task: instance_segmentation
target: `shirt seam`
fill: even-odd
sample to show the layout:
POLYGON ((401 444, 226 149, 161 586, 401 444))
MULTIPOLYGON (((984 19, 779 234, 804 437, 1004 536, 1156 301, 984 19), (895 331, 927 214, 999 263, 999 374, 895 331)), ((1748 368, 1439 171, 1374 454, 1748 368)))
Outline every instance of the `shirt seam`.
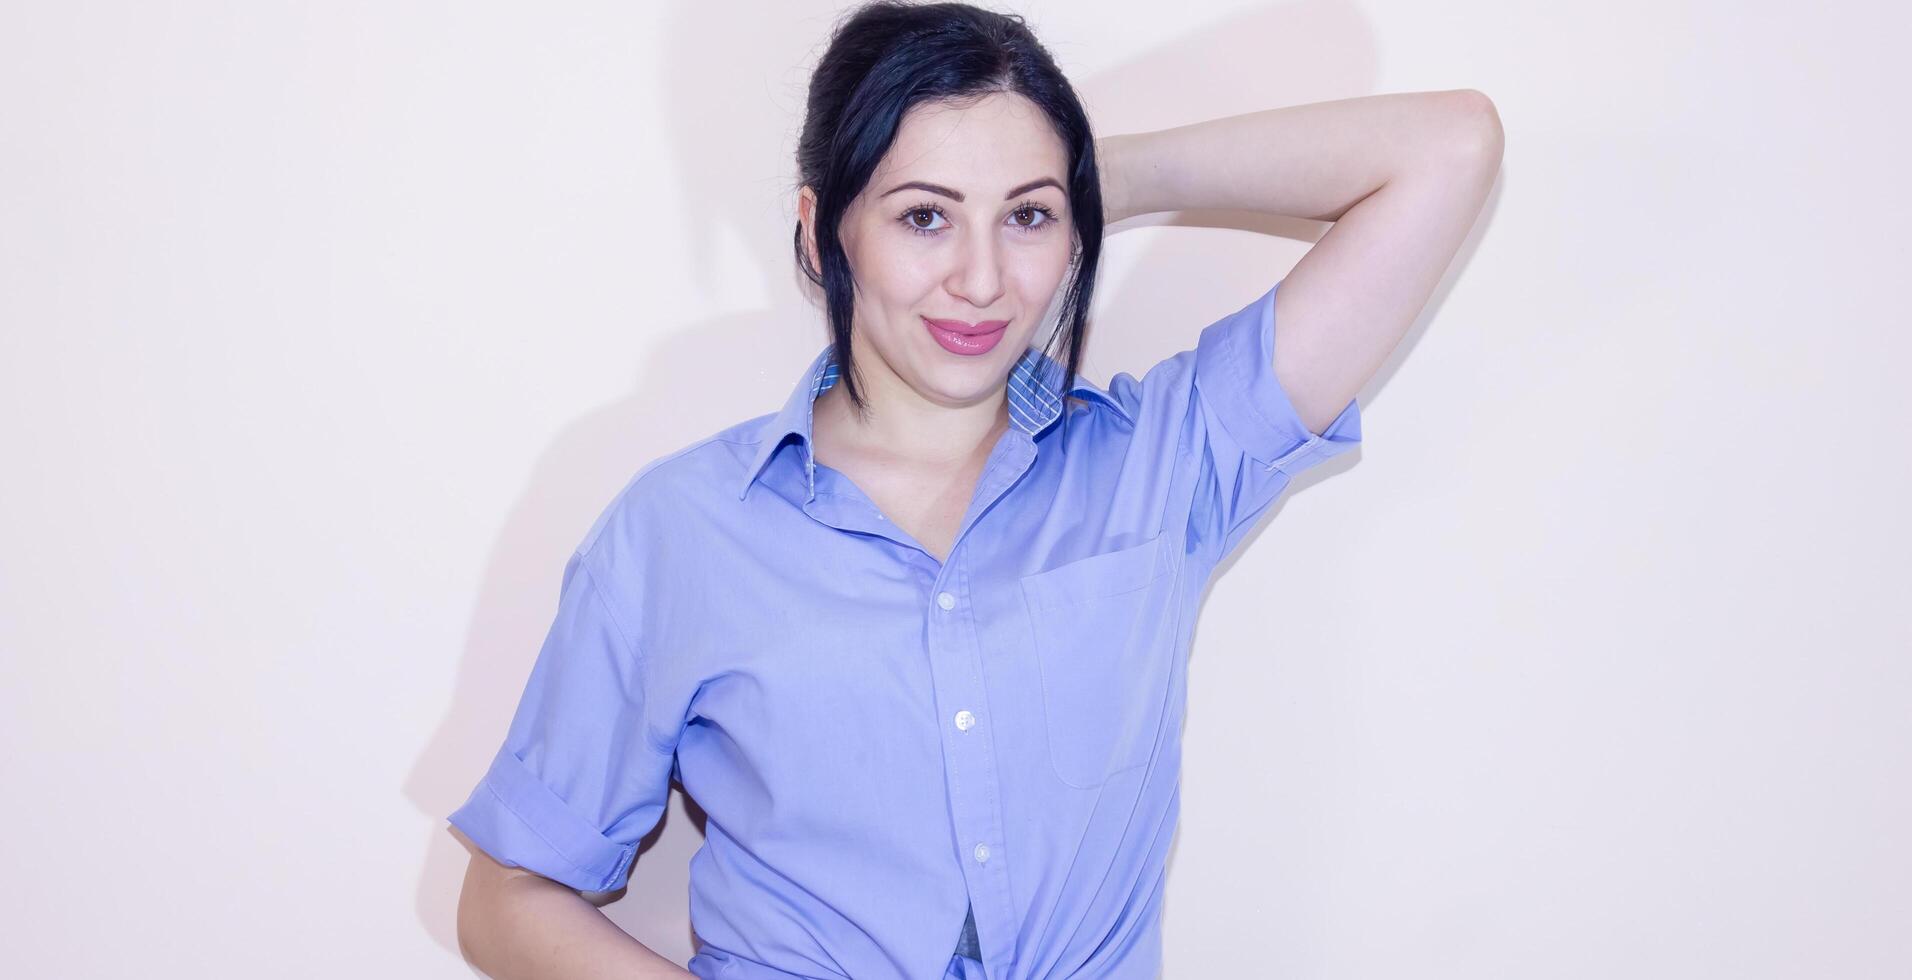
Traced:
MULTIPOLYGON (((649 661, 612 606, 604 596, 597 575, 591 570, 588 555, 579 553, 579 571, 586 577, 586 584, 618 634, 631 658, 638 688, 635 702, 644 707, 647 716, 649 709, 649 661)), ((644 740, 655 751, 665 755, 674 755, 674 748, 658 743, 649 724, 644 724, 644 740)), ((628 689, 625 693, 627 700, 631 699, 631 693, 628 689)))
MULTIPOLYGON (((1281 423, 1269 417, 1254 397, 1252 371, 1259 370, 1261 366, 1248 363, 1256 353, 1251 349, 1245 352, 1241 348, 1247 342, 1240 331, 1231 331, 1225 339, 1230 356, 1224 359, 1230 364, 1231 381, 1240 401, 1260 424, 1281 437, 1291 437, 1292 433, 1281 423)), ((1300 442, 1286 449, 1271 452, 1266 460, 1254 457, 1270 466, 1277 466, 1283 457, 1305 447, 1318 436, 1306 430, 1306 425, 1300 427, 1306 434, 1300 442)), ((1271 358, 1267 366, 1272 384, 1280 390, 1281 383, 1271 358)), ((1272 298, 1266 315, 1272 320, 1274 314, 1272 298)), ((1288 395, 1283 388, 1280 392, 1284 398, 1288 395)))

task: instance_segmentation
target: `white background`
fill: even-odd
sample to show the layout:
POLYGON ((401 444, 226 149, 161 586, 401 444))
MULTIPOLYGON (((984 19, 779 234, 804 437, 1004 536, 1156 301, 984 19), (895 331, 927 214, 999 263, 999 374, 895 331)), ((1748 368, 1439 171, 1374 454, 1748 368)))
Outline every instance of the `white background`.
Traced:
MULTIPOLYGON (((0 715, 7 974, 26 977, 464 977, 453 913, 467 855, 445 825, 496 749, 556 602, 562 563, 602 506, 643 462, 780 404, 826 334, 793 263, 794 143, 808 74, 840 9, 830 4, 12 3, 0 7, 0 715)), ((1109 135, 1293 103, 1472 86, 1494 98, 1507 133, 1504 170, 1473 235, 1400 350, 1363 394, 1365 445, 1301 479, 1211 588, 1193 656, 1181 833, 1171 857, 1165 930, 1167 978, 1905 978, 1912 962, 1912 625, 1908 625, 1907 166, 1909 17, 1903 4, 1770 2, 1121 4, 1080 0, 1020 5, 1109 135)), ((1139 373, 1278 280, 1326 226, 1250 215, 1129 221, 1108 242, 1087 374, 1139 373)), ((680 793, 610 916, 680 964, 692 953, 685 864, 702 837, 680 793)))

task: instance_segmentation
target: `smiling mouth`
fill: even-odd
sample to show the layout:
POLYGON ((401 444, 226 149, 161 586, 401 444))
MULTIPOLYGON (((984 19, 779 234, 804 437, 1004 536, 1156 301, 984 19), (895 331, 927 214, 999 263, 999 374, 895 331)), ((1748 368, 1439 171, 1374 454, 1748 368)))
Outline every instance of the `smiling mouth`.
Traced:
POLYGON ((997 320, 981 321, 973 324, 960 320, 923 317, 924 321, 932 327, 952 333, 969 336, 988 334, 1000 331, 1008 324, 1009 320, 997 320))
POLYGON ((970 324, 959 321, 941 321, 923 317, 926 330, 941 347, 954 354, 969 356, 981 355, 992 349, 1005 336, 1009 320, 985 321, 979 324, 970 324), (944 325, 953 322, 962 329, 952 329, 944 325))

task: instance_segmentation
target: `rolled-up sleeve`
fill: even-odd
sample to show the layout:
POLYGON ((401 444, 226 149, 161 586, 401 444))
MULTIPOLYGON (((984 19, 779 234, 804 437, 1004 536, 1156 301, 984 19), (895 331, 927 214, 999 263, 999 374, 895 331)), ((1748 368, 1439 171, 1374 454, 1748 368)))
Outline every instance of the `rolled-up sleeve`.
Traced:
POLYGON ((1296 474, 1355 447, 1362 438, 1358 398, 1352 399, 1319 434, 1306 428, 1274 371, 1275 301, 1280 281, 1252 302, 1203 328, 1193 349, 1178 352, 1148 369, 1139 381, 1126 373, 1112 378, 1109 391, 1138 418, 1137 437, 1168 466, 1191 468, 1177 482, 1189 488, 1179 500, 1186 502, 1189 533, 1213 565, 1232 552, 1296 474))
POLYGON ((1352 399, 1320 434, 1310 431, 1299 417, 1274 370, 1275 297, 1280 287, 1279 281, 1257 300, 1202 330, 1197 347, 1194 383, 1207 415, 1222 431, 1209 433, 1213 453, 1239 452, 1266 469, 1276 469, 1291 477, 1320 462, 1353 448, 1361 439, 1358 398, 1352 399))
POLYGON ((644 653, 606 600, 584 554, 573 554, 565 567, 558 611, 535 661, 505 739, 466 802, 448 817, 470 840, 503 865, 520 867, 583 891, 611 891, 623 886, 639 839, 657 824, 667 804, 674 761, 674 741, 649 714, 644 653))

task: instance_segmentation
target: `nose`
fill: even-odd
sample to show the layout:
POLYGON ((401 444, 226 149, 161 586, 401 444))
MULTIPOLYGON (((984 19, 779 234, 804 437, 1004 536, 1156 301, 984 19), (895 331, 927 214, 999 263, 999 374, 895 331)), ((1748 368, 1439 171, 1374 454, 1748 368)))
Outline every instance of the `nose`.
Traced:
POLYGON ((952 295, 962 298, 979 310, 991 309, 1003 293, 1005 277, 1001 268, 1003 252, 991 228, 983 228, 966 234, 955 251, 947 286, 952 295))

